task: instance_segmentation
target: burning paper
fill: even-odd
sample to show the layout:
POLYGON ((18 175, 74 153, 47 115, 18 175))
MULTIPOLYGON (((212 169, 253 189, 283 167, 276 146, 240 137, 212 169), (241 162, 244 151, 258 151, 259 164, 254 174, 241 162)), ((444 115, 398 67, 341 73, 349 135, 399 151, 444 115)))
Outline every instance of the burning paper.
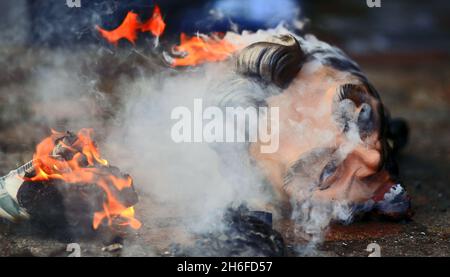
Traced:
POLYGON ((155 6, 152 17, 142 24, 137 13, 129 11, 121 25, 115 29, 110 31, 105 30, 98 26, 96 27, 99 32, 108 42, 117 46, 119 41, 122 39, 126 39, 133 44, 136 42, 139 32, 149 32, 156 37, 160 37, 163 33, 165 29, 166 25, 162 18, 160 10, 158 6, 155 6))
POLYGON ((215 35, 210 37, 206 36, 196 36, 190 37, 183 33, 180 35, 180 45, 174 47, 174 51, 183 55, 183 58, 174 58, 171 65, 175 67, 180 66, 194 66, 208 62, 219 62, 228 59, 234 52, 238 50, 238 47, 230 42, 223 38, 222 39, 215 35))
MULTIPOLYGON (((215 33, 210 36, 204 35, 199 35, 190 37, 184 33, 180 34, 180 44, 173 47, 173 51, 181 57, 172 58, 170 62, 173 67, 184 66, 196 66, 208 62, 219 62, 227 59, 240 48, 224 38, 220 38, 219 34, 215 33)), ((164 32, 166 25, 162 17, 159 6, 155 6, 152 17, 147 22, 141 23, 137 14, 131 11, 127 15, 121 25, 114 30, 108 31, 98 26, 96 27, 100 34, 110 43, 117 46, 120 39, 126 39, 134 45, 137 39, 139 32, 150 32, 158 39, 164 32)))
MULTIPOLYGON (((132 177, 121 173, 118 169, 109 165, 108 161, 102 158, 92 138, 93 129, 81 129, 77 134, 71 133, 60 133, 53 130, 51 135, 38 144, 30 166, 25 165, 22 178, 23 182, 17 181, 20 187, 8 183, 10 187, 16 187, 17 201, 28 211, 33 214, 45 213, 48 211, 42 211, 42 203, 47 202, 51 203, 53 199, 44 197, 44 194, 57 195, 48 191, 47 186, 53 186, 63 194, 67 194, 66 198, 78 199, 63 207, 75 206, 92 205, 93 215, 82 214, 90 210, 85 208, 81 214, 75 213, 75 217, 83 217, 92 218, 91 226, 95 230, 105 223, 109 226, 129 226, 134 229, 139 229, 141 225, 140 221, 135 218, 133 205, 137 202, 137 197, 134 191, 132 177)), ((18 180, 21 172, 16 171, 14 178, 18 180)), ((47 208, 52 209, 50 203, 47 208)))

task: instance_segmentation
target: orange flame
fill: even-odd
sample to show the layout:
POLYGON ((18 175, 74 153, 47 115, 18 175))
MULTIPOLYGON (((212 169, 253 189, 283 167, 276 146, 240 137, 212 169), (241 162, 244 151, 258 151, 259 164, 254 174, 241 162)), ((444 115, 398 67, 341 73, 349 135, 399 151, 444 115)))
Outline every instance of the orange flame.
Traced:
POLYGON ((71 159, 65 160, 60 157, 52 155, 56 146, 55 142, 58 137, 63 137, 62 133, 52 131, 52 135, 48 137, 38 144, 34 156, 33 164, 36 172, 35 176, 26 179, 30 181, 47 181, 55 179, 74 184, 95 184, 101 188, 105 193, 106 199, 103 205, 103 211, 94 213, 93 224, 93 228, 97 229, 106 218, 110 227, 113 223, 113 219, 119 219, 124 222, 120 225, 128 225, 135 229, 141 228, 141 224, 138 220, 134 218, 134 208, 125 207, 115 196, 113 192, 112 187, 119 191, 132 187, 132 178, 129 176, 117 177, 104 170, 108 165, 108 161, 101 158, 100 154, 92 139, 93 129, 82 129, 78 132, 76 141, 70 146, 66 145, 61 140, 57 145, 70 150, 75 153, 71 159))
POLYGON ((129 12, 120 26, 113 30, 109 31, 105 30, 98 26, 95 27, 103 37, 109 42, 117 46, 119 40, 126 39, 134 45, 137 39, 138 32, 151 32, 154 36, 158 37, 162 35, 165 29, 166 25, 163 20, 159 6, 155 6, 152 17, 148 21, 144 23, 140 22, 138 14, 133 12, 129 12))
POLYGON ((150 32, 156 37, 160 37, 163 33, 165 29, 166 25, 162 17, 161 12, 159 6, 155 6, 152 17, 146 22, 141 25, 140 30, 143 32, 150 32))
MULTIPOLYGON (((208 62, 216 62, 225 60, 231 56, 234 52, 238 50, 237 46, 223 38, 219 38, 218 33, 214 34, 210 37, 204 36, 196 36, 190 37, 183 33, 180 34, 180 45, 174 46, 173 51, 183 54, 183 57, 172 59, 171 64, 173 67, 184 66, 194 66, 208 62)), ((137 14, 133 12, 129 12, 120 26, 114 30, 108 31, 96 26, 97 29, 104 38, 111 43, 117 46, 119 39, 126 39, 134 45, 139 32, 150 32, 156 37, 161 36, 164 32, 166 25, 162 17, 159 6, 155 6, 152 16, 147 22, 141 23, 137 14)))
POLYGON ((193 66, 208 62, 216 62, 225 60, 231 56, 234 52, 238 50, 238 47, 224 39, 219 39, 216 35, 211 37, 199 37, 201 36, 188 37, 186 34, 182 33, 180 37, 180 45, 174 47, 175 52, 181 52, 185 54, 184 58, 175 58, 172 62, 172 66, 193 66))
POLYGON ((117 28, 113 30, 109 31, 103 29, 98 26, 96 26, 97 29, 104 38, 109 42, 117 46, 119 40, 123 39, 127 39, 129 41, 134 44, 137 38, 137 31, 140 25, 139 19, 137 14, 133 12, 129 12, 124 20, 121 25, 117 28))

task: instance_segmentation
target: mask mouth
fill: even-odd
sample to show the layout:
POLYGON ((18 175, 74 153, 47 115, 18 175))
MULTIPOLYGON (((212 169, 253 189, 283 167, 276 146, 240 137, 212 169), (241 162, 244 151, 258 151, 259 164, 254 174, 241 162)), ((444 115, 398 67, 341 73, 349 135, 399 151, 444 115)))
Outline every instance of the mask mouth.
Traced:
POLYGON ((376 195, 369 200, 362 204, 358 204, 353 207, 354 214, 362 214, 370 212, 373 212, 386 218, 394 220, 410 219, 413 214, 411 207, 411 200, 408 194, 401 184, 395 184, 391 185, 386 185, 382 192, 376 195))

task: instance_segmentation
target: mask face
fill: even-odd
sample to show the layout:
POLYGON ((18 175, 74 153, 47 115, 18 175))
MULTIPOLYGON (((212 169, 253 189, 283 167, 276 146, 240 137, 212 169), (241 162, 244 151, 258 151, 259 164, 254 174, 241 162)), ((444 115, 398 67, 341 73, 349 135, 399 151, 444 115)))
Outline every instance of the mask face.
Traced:
MULTIPOLYGON (((394 167, 390 158, 386 137, 386 127, 384 110, 378 95, 366 81, 346 71, 340 70, 313 60, 304 64, 302 68, 287 88, 280 94, 270 97, 266 100, 269 107, 279 107, 279 149, 274 153, 261 153, 258 143, 252 145, 250 149, 252 156, 263 169, 282 202, 301 202, 309 198, 318 201, 337 201, 347 203, 354 206, 380 206, 387 194, 399 188, 397 181, 390 168, 394 167)), ((378 207, 381 212, 395 214, 405 213, 409 208, 409 199, 401 188, 394 196, 396 206, 384 205, 384 210, 378 207), (399 206, 399 201, 403 203, 399 206)))

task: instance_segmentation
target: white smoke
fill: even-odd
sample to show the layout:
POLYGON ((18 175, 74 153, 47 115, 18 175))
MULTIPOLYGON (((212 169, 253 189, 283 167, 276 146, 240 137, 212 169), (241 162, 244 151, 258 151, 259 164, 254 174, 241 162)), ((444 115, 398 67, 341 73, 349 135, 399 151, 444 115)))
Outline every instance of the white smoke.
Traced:
MULTIPOLYGON (((114 128, 106 144, 108 155, 133 175, 139 190, 157 206, 161 206, 156 213, 148 212, 145 219, 151 221, 156 217, 175 216, 187 219, 188 226, 197 231, 204 231, 218 223, 218 215, 231 203, 249 202, 255 209, 264 209, 269 204, 273 204, 274 198, 264 185, 264 174, 250 164, 246 147, 221 146, 217 147, 210 144, 173 143, 170 137, 170 128, 173 123, 170 119, 170 111, 177 106, 191 106, 195 98, 205 98, 206 102, 214 104, 219 90, 217 84, 228 82, 235 77, 231 63, 223 63, 211 64, 178 74, 162 73, 152 77, 145 77, 140 80, 125 84, 120 89, 125 101, 125 108, 118 118, 120 126, 114 128), (231 156, 232 162, 227 162, 231 156)), ((303 202, 298 204, 293 201, 294 207, 292 218, 300 227, 299 236, 308 237, 313 247, 323 241, 331 221, 349 221, 352 216, 349 206, 344 202, 316 202, 312 197, 315 187, 311 184, 299 184, 298 194, 302 195, 303 202)), ((244 32, 241 36, 230 32, 226 36, 229 40, 246 45, 254 42, 270 40, 273 35, 286 34, 290 32, 281 26, 275 29, 253 33, 244 32)), ((321 141, 326 146, 334 137, 333 132, 315 129, 307 121, 292 127, 298 129, 302 139, 321 141)), ((341 162, 359 142, 359 132, 356 125, 352 124, 348 132, 349 143, 343 144, 338 150, 341 162)), ((313 74, 316 68, 320 67, 320 61, 314 61, 306 66, 305 70, 313 74)), ((321 47, 330 47, 310 36, 307 44, 319 43, 321 47)), ((312 111, 320 115, 323 105, 312 111)), ((350 108, 346 106, 341 109, 350 108)))
POLYGON ((190 222, 189 226, 195 229, 216 223, 217 215, 232 203, 248 202, 263 207, 268 198, 263 191, 262 176, 253 170, 243 147, 221 146, 205 143, 174 143, 169 134, 175 121, 170 118, 171 111, 178 106, 192 107, 195 98, 206 99, 207 104, 214 102, 215 96, 213 89, 232 69, 230 64, 225 63, 198 68, 191 72, 186 72, 174 75, 163 73, 159 76, 144 78, 135 82, 124 84, 120 89, 125 101, 125 107, 118 117, 118 126, 113 128, 105 147, 107 156, 131 173, 140 191, 153 202, 164 207, 154 214, 149 210, 146 215, 150 221, 153 217, 177 216, 190 222), (234 157, 234 164, 230 165, 223 164, 225 159, 219 153, 234 157), (227 151, 217 151, 216 147, 226 147, 227 151), (231 170, 231 166, 240 170, 231 170))
MULTIPOLYGON (((157 219, 177 217, 192 231, 205 232, 220 224, 220 214, 231 204, 247 203, 251 208, 261 210, 274 201, 271 189, 267 187, 264 174, 252 165, 245 146, 216 145, 197 143, 175 144, 169 135, 173 122, 170 118, 171 110, 178 106, 190 106, 195 98, 203 98, 213 106, 220 98, 220 84, 236 78, 232 63, 228 62, 205 65, 189 71, 179 72, 160 66, 155 69, 129 62, 125 69, 132 67, 138 73, 130 77, 119 74, 120 78, 108 81, 112 83, 108 91, 102 91, 102 71, 92 70, 108 54, 90 49, 86 51, 45 51, 37 58, 28 57, 38 65, 31 70, 24 86, 29 93, 25 102, 19 105, 28 105, 32 112, 29 121, 40 126, 48 126, 59 130, 66 129, 77 130, 84 127, 91 127, 96 130, 103 155, 115 165, 132 175, 142 202, 137 207, 138 215, 147 226, 157 219), (111 115, 105 116, 105 112, 111 112, 111 115)), ((295 207, 293 217, 300 225, 304 233, 311 235, 311 241, 315 243, 321 242, 329 224, 334 220, 346 220, 351 216, 345 203, 317 203, 306 197, 306 201, 295 207)), ((276 29, 242 34, 228 33, 225 38, 243 46, 258 41, 267 41, 274 35, 288 34, 288 30, 281 26, 276 29)), ((310 139, 319 138, 325 142, 330 140, 331 133, 317 132, 306 125, 293 126, 310 139)), ((311 37, 308 43, 325 45, 311 37)), ((120 63, 111 62, 108 67, 119 67, 120 63)), ((309 187, 305 194, 310 196, 312 191, 309 187)), ((6 93, 7 88, 2 88, 2 93, 6 93)))

